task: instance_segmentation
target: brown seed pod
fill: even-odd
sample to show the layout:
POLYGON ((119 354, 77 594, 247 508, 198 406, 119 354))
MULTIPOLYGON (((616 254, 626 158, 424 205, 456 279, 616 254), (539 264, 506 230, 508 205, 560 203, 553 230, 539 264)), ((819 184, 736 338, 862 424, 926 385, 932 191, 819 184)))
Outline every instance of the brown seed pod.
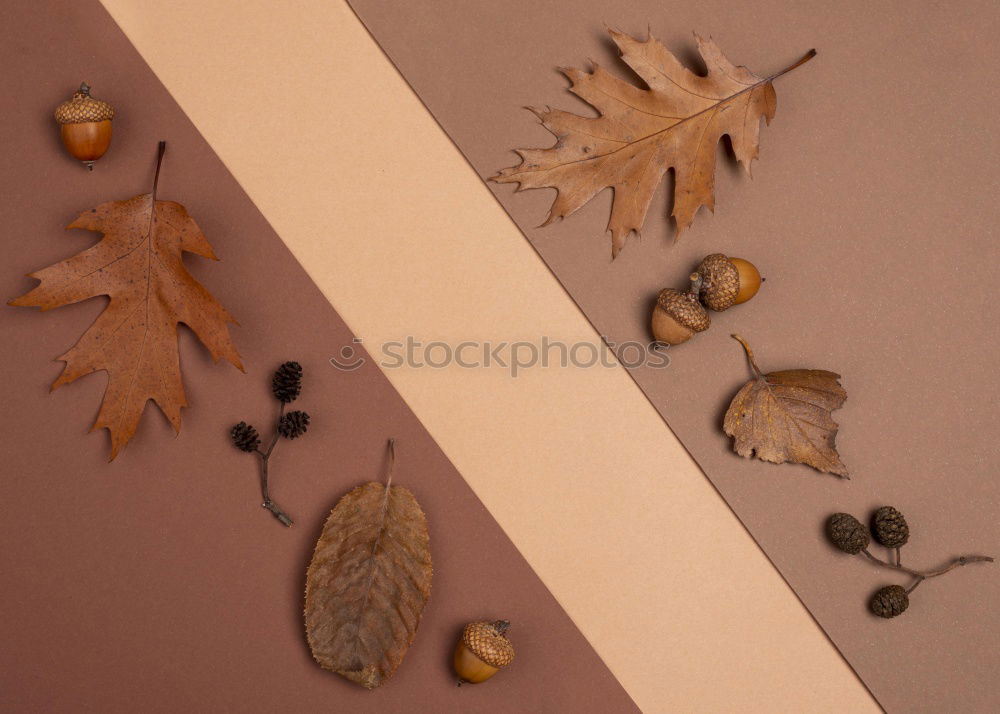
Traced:
POLYGON ((466 625, 454 653, 454 668, 460 682, 479 683, 487 680, 512 661, 514 657, 514 647, 505 635, 510 625, 509 621, 501 620, 490 622, 474 622, 466 625))
POLYGON ((682 344, 697 332, 705 331, 710 325, 710 319, 703 306, 699 303, 697 294, 692 292, 682 292, 668 287, 660 292, 651 317, 651 330, 656 341, 671 345, 682 344))
POLYGON ((70 100, 62 103, 56 109, 54 115, 61 128, 62 141, 71 155, 82 162, 92 171, 94 162, 104 155, 110 145, 112 134, 112 120, 115 112, 111 104, 90 97, 90 87, 84 82, 70 100))
POLYGON ((875 593, 870 602, 870 609, 877 616, 888 619, 893 618, 905 612, 909 605, 909 599, 907 591, 900 585, 890 585, 882 588, 875 593))
POLYGON ((909 530, 908 525, 902 513, 893 507, 889 506, 884 506, 877 509, 872 517, 872 531, 877 541, 888 548, 897 548, 907 543, 909 536, 909 530))
POLYGON ((852 515, 845 513, 836 513, 828 518, 826 529, 828 537, 837 548, 851 555, 857 554, 867 547, 870 541, 868 532, 862 524, 852 515))
POLYGON ((700 278, 699 285, 699 297, 706 306, 715 311, 723 311, 736 304, 740 304, 749 300, 756 295, 761 283, 761 277, 756 267, 745 259, 728 257, 720 253, 707 255, 695 271, 700 278))

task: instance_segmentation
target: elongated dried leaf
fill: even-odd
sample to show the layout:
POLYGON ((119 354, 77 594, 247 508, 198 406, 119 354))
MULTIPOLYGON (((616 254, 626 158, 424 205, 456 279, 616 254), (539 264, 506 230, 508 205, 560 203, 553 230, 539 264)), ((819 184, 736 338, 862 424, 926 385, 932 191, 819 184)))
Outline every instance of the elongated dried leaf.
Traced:
POLYGON ((356 488, 341 499, 328 517, 308 568, 305 601, 305 621, 308 640, 313 656, 321 666, 369 689, 382 685, 396 670, 413 640, 431 588, 432 568, 426 519, 413 494, 405 488, 372 482, 356 488))
POLYGON ((733 399, 724 419, 724 432, 734 438, 733 448, 739 456, 749 457, 755 455, 759 459, 774 463, 794 462, 808 465, 820 471, 849 478, 847 467, 843 464, 835 447, 838 426, 830 413, 843 405, 847 395, 838 380, 839 374, 821 370, 797 369, 762 374, 749 347, 741 338, 735 336, 743 345, 756 376, 744 385, 733 399))
POLYGON ((645 42, 614 30, 608 30, 624 60, 650 89, 641 89, 610 74, 595 64, 591 72, 574 69, 561 70, 571 82, 571 91, 599 111, 599 118, 588 118, 553 109, 533 109, 543 125, 558 138, 553 148, 517 150, 522 164, 502 170, 493 180, 502 183, 519 183, 519 190, 550 187, 558 191, 545 224, 574 213, 606 187, 615 190, 608 230, 612 233, 612 255, 617 256, 630 232, 640 232, 655 191, 669 168, 675 171, 674 215, 678 236, 689 226, 702 204, 714 210, 714 179, 716 147, 722 136, 729 135, 735 155, 749 173, 751 161, 758 156, 759 119, 771 122, 777 105, 772 81, 815 55, 813 50, 789 68, 768 77, 758 77, 745 67, 733 65, 712 41, 697 37, 698 49, 708 69, 707 77, 694 74, 650 34, 645 42))
POLYGON ((180 428, 180 409, 187 405, 181 378, 177 339, 177 323, 185 323, 209 350, 215 362, 222 358, 243 369, 226 324, 235 320, 183 266, 183 251, 218 260, 203 233, 181 204, 156 199, 156 180, 152 193, 103 204, 82 214, 67 227, 103 233, 102 240, 79 254, 30 275, 42 282, 31 291, 9 303, 16 306, 38 306, 42 311, 103 295, 110 296, 110 303, 73 348, 58 358, 66 363, 52 390, 98 370, 105 370, 110 377, 93 430, 106 428, 111 432, 111 460, 135 433, 148 399, 154 400, 178 432, 180 428))

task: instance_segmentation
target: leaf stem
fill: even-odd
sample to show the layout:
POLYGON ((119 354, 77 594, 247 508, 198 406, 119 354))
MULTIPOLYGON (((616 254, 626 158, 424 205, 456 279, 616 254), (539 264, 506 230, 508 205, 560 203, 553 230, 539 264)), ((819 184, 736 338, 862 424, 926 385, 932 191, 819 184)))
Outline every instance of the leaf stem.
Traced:
POLYGON ((395 466, 396 455, 395 454, 395 439, 391 437, 388 441, 389 456, 389 460, 387 468, 387 473, 386 488, 387 492, 391 485, 395 466))
POLYGON ((266 451, 255 450, 261 459, 261 466, 260 479, 263 502, 262 507, 271 512, 285 527, 290 527, 293 523, 292 519, 286 514, 271 499, 269 495, 268 474, 268 467, 269 459, 279 439, 278 426, 285 411, 285 403, 281 402, 273 436, 266 451))
POLYGON ((913 587, 915 588, 920 581, 945 574, 956 568, 975 562, 994 562, 994 558, 989 556, 973 555, 962 556, 955 559, 947 565, 935 570, 921 571, 885 561, 873 555, 868 549, 864 548, 861 552, 864 556, 877 565, 903 572, 920 579, 913 587))
POLYGON ((756 363, 753 351, 745 339, 736 334, 731 334, 731 337, 738 341, 744 349, 750 365, 752 368, 757 378, 761 380, 766 380, 763 374, 756 363))
POLYGON ((152 191, 152 199, 155 206, 159 175, 166 147, 166 141, 160 141, 158 144, 158 152, 157 161, 152 191))
POLYGON ((815 49, 811 49, 804 54, 801 58, 791 65, 771 76, 768 81, 773 80, 791 71, 804 64, 816 56, 817 52, 815 49))

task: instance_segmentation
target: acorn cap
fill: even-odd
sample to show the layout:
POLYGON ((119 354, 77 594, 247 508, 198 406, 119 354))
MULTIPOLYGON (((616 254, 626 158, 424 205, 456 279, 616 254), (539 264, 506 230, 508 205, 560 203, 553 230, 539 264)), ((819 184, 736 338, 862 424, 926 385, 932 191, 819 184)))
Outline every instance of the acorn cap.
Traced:
POLYGON ((682 292, 671 288, 667 288, 660 291, 657 301, 657 306, 665 311, 681 325, 695 332, 705 331, 710 325, 710 318, 694 293, 682 292))
POLYGON ((104 121, 114 119, 114 108, 106 102, 92 98, 90 94, 90 87, 84 82, 70 100, 64 102, 57 107, 54 114, 59 124, 69 124, 104 121))
POLYGON ((706 256, 698 267, 696 272, 702 277, 702 283, 700 291, 700 298, 710 308, 716 311, 723 311, 730 307, 734 304, 740 288, 739 271, 725 254, 717 253, 706 256))
POLYGON ((909 533, 908 525, 902 513, 890 506, 883 506, 876 510, 872 519, 872 529, 876 539, 879 543, 887 547, 894 548, 902 546, 908 541, 909 533))
POLYGON ((892 618, 901 614, 908 608, 909 602, 908 594, 902 586, 896 585, 889 585, 878 590, 873 597, 870 604, 871 611, 878 616, 884 618, 892 618))
POLYGON ((868 546, 870 539, 867 529, 852 515, 845 513, 836 513, 829 517, 827 524, 827 534, 833 544, 841 550, 849 554, 856 554, 868 546))
POLYGON ((514 657, 514 647, 504 634, 509 626, 509 621, 499 621, 489 622, 484 621, 470 623, 463 629, 462 642, 474 654, 486 664, 499 669, 509 665, 514 657))

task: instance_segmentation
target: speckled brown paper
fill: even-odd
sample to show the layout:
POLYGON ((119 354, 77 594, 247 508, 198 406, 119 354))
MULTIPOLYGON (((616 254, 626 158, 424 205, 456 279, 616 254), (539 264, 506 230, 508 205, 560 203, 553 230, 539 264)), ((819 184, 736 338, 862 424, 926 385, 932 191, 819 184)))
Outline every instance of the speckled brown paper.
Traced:
POLYGON ((71 347, 103 307, 100 298, 48 312, 0 306, 0 361, 3 365, 4 408, 0 413, 0 467, 3 489, 0 524, 0 623, 0 711, 21 712, 561 711, 584 712, 636 711, 630 699, 378 369, 370 362, 355 372, 336 371, 327 360, 352 344, 352 334, 97 1, 10 0, 0 5, 0 59, 5 68, 0 193, 3 298, 21 294, 35 283, 24 275, 91 246, 97 235, 63 229, 77 214, 100 203, 149 191, 158 139, 168 143, 159 185, 160 198, 182 202, 211 241, 221 263, 189 256, 187 267, 241 322, 232 332, 248 373, 215 364, 188 331, 181 330, 181 359, 188 402, 179 437, 151 404, 132 443, 109 465, 107 433, 89 433, 106 380, 98 373, 48 393, 62 366, 53 359, 71 347), (379 691, 369 692, 317 667, 308 652, 302 619, 305 570, 323 521, 340 496, 361 482, 382 478, 388 436, 397 439, 396 481, 414 491, 428 517, 435 571, 432 593, 415 641, 396 675, 379 691), (297 521, 288 531, 261 508, 254 459, 229 444, 228 427, 244 418, 265 430, 276 406, 268 388, 271 371, 284 359, 298 359, 307 371, 298 406, 313 415, 308 435, 280 445, 271 462, 274 497, 297 521), (85 79, 117 109, 113 147, 90 174, 64 152, 51 111, 85 79), (448 661, 466 620, 507 617, 519 657, 509 670, 484 687, 455 687, 448 661))
POLYGON ((700 257, 715 251, 748 258, 760 267, 767 281, 755 301, 714 316, 712 329, 671 352, 669 370, 635 369, 633 377, 881 704, 890 711, 994 711, 999 710, 1000 568, 972 565, 921 586, 904 617, 884 622, 867 613, 866 602, 878 587, 904 580, 835 551, 824 542, 821 525, 828 513, 846 509, 865 519, 874 508, 888 502, 905 511, 914 532, 903 556, 912 567, 933 567, 964 552, 1000 553, 997 411, 1000 308, 992 297, 998 257, 1000 167, 995 119, 1000 109, 995 39, 1000 33, 1000 10, 995 3, 732 2, 723 0, 667 5, 657 2, 435 0, 421 3, 351 0, 352 7, 483 179, 518 161, 512 148, 548 146, 555 140, 523 107, 547 105, 588 114, 591 110, 570 94, 557 66, 585 66, 590 57, 624 78, 631 76, 607 38, 605 24, 639 35, 651 30, 686 61, 697 63, 691 31, 712 37, 732 60, 762 74, 780 70, 814 46, 819 56, 778 81, 776 119, 761 133, 761 157, 750 180, 719 147, 715 214, 702 209, 691 230, 675 243, 666 189, 656 193, 642 239, 632 237, 615 263, 610 263, 609 191, 561 223, 540 229, 554 194, 489 184, 499 200, 597 329, 613 342, 648 341, 648 312, 660 287, 681 286, 700 257), (749 375, 742 349, 728 335, 737 330, 753 344, 763 370, 806 367, 838 371, 850 397, 835 417, 840 424, 839 450, 854 479, 845 482, 801 466, 765 464, 736 458, 719 426, 730 398, 749 375))

